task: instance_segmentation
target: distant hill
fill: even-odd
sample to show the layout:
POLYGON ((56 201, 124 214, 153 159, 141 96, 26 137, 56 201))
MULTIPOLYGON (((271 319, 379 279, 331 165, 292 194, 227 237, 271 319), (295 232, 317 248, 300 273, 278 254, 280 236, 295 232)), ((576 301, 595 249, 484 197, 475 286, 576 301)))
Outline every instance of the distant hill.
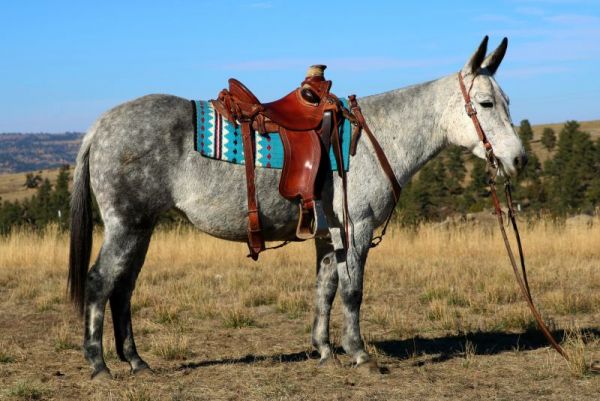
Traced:
POLYGON ((14 133, 0 134, 0 174, 7 173, 13 173, 39 170, 53 168, 66 164, 74 164, 81 141, 83 133, 71 132, 60 134, 48 134, 44 133, 36 134, 28 134, 14 133))

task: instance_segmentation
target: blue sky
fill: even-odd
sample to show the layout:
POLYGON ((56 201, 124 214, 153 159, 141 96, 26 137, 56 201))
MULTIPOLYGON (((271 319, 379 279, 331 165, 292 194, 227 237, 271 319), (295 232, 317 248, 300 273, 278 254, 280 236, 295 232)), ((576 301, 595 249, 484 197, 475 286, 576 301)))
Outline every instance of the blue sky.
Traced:
POLYGON ((430 1, 412 2, 363 0, 355 2, 259 0, 237 1, 66 1, 0 0, 0 132, 39 132, 84 131, 105 110, 124 101, 150 93, 168 93, 188 98, 212 99, 231 76, 243 80, 263 101, 272 100, 299 84, 308 65, 319 63, 328 64, 327 77, 334 80, 333 92, 341 96, 353 93, 369 95, 437 78, 459 70, 485 35, 490 35, 490 46, 495 47, 505 35, 509 38, 509 49, 496 77, 511 99, 511 113, 516 124, 524 117, 535 123, 598 119, 600 115, 600 1, 552 0, 456 1, 430 1))

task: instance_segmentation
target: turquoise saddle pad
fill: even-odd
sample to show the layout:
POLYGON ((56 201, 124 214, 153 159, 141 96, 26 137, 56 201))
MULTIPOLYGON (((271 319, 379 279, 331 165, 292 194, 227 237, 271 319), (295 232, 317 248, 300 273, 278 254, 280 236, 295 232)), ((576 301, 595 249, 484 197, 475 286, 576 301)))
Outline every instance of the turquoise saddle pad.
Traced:
MULTIPOLYGON (((236 127, 216 110, 210 101, 197 100, 193 102, 196 106, 194 149, 206 157, 237 164, 244 164, 244 153, 240 126, 236 127)), ((255 163, 256 167, 281 169, 283 167, 284 153, 282 142, 279 133, 256 134, 256 148, 255 163)), ((341 143, 343 158, 344 170, 349 171, 349 155, 352 127, 350 122, 345 118, 341 126, 341 143)), ((330 150, 331 169, 337 172, 337 164, 332 150, 330 150)), ((341 99, 345 107, 347 107, 347 99, 341 99)))

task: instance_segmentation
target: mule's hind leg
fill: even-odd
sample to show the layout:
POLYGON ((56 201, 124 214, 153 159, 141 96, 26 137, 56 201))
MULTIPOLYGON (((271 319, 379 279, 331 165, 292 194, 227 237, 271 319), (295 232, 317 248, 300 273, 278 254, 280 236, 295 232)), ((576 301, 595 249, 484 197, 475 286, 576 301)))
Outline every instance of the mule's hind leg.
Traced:
MULTIPOLYGON (((139 271, 140 263, 138 267, 134 262, 144 258, 139 256, 144 254, 147 249, 151 227, 137 228, 127 227, 125 223, 112 221, 105 226, 105 238, 98 259, 88 274, 86 285, 85 313, 84 353, 93 368, 92 378, 99 376, 105 376, 110 374, 104 360, 102 342, 105 307, 108 300, 114 292, 119 293, 124 290, 126 294, 131 292, 135 275, 131 273, 132 269, 139 271), (130 282, 125 288, 115 287, 124 282, 130 282)), ((131 328, 126 319, 119 318, 117 323, 120 334, 128 331, 122 329, 122 323, 131 328)), ((125 339, 126 335, 120 337, 125 339)), ((127 344, 125 340, 122 344, 127 344)))
POLYGON ((130 255, 131 259, 130 263, 116 284, 115 289, 110 297, 110 305, 114 328, 116 351, 120 359, 129 363, 133 373, 139 373, 150 369, 149 365, 139 356, 136 347, 133 334, 131 315, 131 298, 137 277, 144 262, 152 230, 147 230, 138 233, 135 239, 135 248, 130 255))
POLYGON ((331 309, 338 285, 338 275, 336 265, 336 259, 334 247, 329 239, 315 239, 317 262, 317 278, 315 302, 315 312, 312 330, 312 344, 317 349, 320 354, 320 364, 324 364, 333 356, 329 339, 329 328, 331 309))

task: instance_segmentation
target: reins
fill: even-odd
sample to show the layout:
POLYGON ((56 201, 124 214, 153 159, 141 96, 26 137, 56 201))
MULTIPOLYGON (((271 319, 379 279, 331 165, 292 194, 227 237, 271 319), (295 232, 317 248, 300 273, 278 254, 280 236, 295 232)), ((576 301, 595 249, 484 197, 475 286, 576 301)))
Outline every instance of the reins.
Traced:
MULTIPOLYGON (((519 232, 513 207, 513 203, 510 182, 507 176, 505 184, 505 194, 507 203, 508 217, 514 230, 519 255, 520 267, 520 272, 504 226, 503 214, 496 188, 496 178, 499 168, 498 160, 493 151, 492 147, 485 134, 477 116, 477 111, 470 98, 470 92, 473 82, 471 84, 469 90, 467 90, 461 73, 459 71, 458 78, 460 87, 465 103, 465 110, 467 114, 472 120, 478 135, 485 148, 488 171, 490 175, 489 184, 493 204, 505 246, 518 284, 523 296, 535 319, 540 329, 552 347, 562 356, 568 361, 570 361, 569 357, 554 337, 542 318, 533 301, 528 281, 523 251, 519 232)), ((596 370, 592 364, 591 370, 596 370)))

